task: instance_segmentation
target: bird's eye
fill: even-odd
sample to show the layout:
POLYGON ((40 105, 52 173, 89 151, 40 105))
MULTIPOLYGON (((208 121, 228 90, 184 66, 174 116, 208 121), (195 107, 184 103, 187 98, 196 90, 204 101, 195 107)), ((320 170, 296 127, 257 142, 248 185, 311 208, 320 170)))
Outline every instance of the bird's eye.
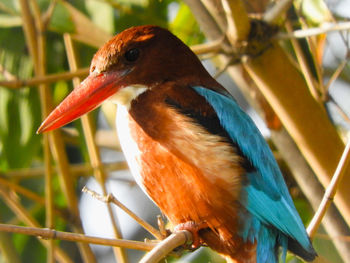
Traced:
POLYGON ((129 62, 133 62, 137 60, 139 56, 140 52, 139 49, 135 48, 128 50, 125 54, 125 59, 129 62))

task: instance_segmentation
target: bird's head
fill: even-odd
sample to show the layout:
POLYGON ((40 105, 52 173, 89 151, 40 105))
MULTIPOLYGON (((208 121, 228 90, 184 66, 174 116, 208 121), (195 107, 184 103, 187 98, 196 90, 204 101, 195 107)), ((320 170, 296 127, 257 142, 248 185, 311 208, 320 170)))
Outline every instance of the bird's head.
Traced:
POLYGON ((165 82, 172 81, 189 84, 198 85, 205 79, 210 79, 210 77, 195 54, 180 40, 169 31, 156 26, 140 26, 127 29, 114 37, 102 47, 97 52, 94 56, 91 64, 89 76, 61 102, 42 123, 37 132, 40 133, 58 128, 78 118, 82 115, 96 108, 106 99, 111 97, 119 103, 125 104, 129 103, 134 97, 147 89, 154 87, 165 82))

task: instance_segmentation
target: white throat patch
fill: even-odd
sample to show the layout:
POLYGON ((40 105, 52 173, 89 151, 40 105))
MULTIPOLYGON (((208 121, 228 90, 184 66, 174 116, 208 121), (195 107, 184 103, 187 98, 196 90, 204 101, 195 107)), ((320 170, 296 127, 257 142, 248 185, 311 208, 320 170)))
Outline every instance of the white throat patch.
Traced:
POLYGON ((144 92, 148 89, 148 87, 144 85, 131 85, 133 86, 128 86, 123 88, 115 94, 110 97, 109 99, 114 103, 124 106, 128 109, 130 108, 131 101, 138 97, 138 96, 144 92))

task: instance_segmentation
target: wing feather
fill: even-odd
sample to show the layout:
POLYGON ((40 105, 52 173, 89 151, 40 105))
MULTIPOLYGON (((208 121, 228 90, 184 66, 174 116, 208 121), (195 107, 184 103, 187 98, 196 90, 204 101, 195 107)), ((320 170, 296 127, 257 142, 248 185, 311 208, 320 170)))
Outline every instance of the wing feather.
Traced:
POLYGON ((286 235, 296 240, 307 250, 313 253, 313 249, 305 230, 304 226, 296 210, 287 188, 280 170, 269 147, 259 131, 253 122, 247 114, 243 112, 234 99, 223 95, 209 89, 199 86, 192 88, 199 94, 204 97, 209 104, 213 107, 220 121, 220 123, 229 135, 233 142, 238 145, 242 153, 251 163, 257 172, 247 174, 250 184, 245 187, 247 198, 243 203, 249 212, 256 216, 262 223, 272 226, 278 229, 286 235))

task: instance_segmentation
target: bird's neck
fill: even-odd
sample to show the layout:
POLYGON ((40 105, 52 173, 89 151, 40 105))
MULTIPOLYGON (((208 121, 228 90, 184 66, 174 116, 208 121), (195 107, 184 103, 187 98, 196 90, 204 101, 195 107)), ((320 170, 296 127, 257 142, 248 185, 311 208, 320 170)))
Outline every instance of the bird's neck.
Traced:
POLYGON ((134 100, 141 94, 148 90, 150 88, 144 85, 132 85, 123 88, 113 95, 110 98, 111 101, 116 104, 128 108, 126 109, 130 109, 131 103, 134 100))

